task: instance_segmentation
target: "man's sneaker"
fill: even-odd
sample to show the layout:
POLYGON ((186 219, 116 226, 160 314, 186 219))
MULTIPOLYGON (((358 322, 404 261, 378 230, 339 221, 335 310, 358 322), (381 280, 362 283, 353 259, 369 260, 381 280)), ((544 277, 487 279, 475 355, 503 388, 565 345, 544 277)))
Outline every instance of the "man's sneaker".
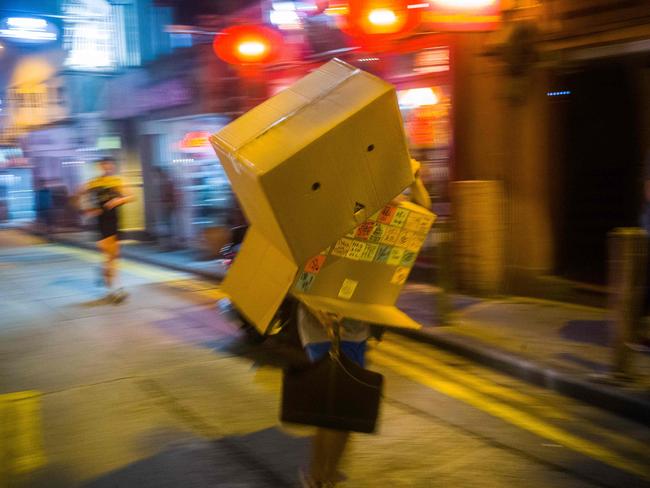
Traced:
POLYGON ((128 299, 128 293, 121 288, 109 294, 111 301, 113 304, 117 304, 122 303, 127 297, 128 299))

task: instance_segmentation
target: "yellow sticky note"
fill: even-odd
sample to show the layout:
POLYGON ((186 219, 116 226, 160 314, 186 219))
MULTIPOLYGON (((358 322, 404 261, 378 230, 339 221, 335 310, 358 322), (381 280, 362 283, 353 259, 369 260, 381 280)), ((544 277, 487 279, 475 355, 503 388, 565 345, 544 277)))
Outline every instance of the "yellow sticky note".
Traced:
POLYGON ((399 266, 395 271, 391 279, 391 283, 394 284, 400 285, 404 284, 409 274, 410 268, 406 267, 399 266))
POLYGON ((353 241, 349 239, 343 238, 338 240, 334 246, 333 250, 331 252, 332 255, 342 257, 346 257, 349 250, 353 241))
POLYGON ((377 244, 367 243, 366 242, 364 251, 361 256, 361 260, 364 261, 373 261, 377 252, 379 245, 377 244))
POLYGON ((397 208, 391 224, 397 227, 402 227, 405 223, 408 217, 410 212, 408 210, 401 208, 397 208))
POLYGON ((409 231, 403 230, 399 235, 397 239, 396 245, 403 248, 406 248, 409 242, 414 235, 414 233, 409 231))
POLYGON ((399 265, 403 257, 405 250, 401 248, 393 247, 391 251, 390 255, 387 261, 387 264, 392 265, 399 265))
POLYGON ((349 259, 356 260, 360 260, 366 248, 366 244, 362 242, 356 241, 352 241, 350 248, 346 256, 349 259))
POLYGON ((350 299, 353 295, 359 282, 349 279, 345 279, 339 291, 338 296, 340 298, 346 299, 346 300, 350 299))
POLYGON ((384 226, 384 230, 383 235, 380 240, 381 244, 395 245, 400 233, 400 229, 392 226, 384 226))
POLYGON ((410 231, 417 232, 421 224, 421 221, 423 216, 415 212, 411 212, 406 221, 404 225, 405 229, 410 231))

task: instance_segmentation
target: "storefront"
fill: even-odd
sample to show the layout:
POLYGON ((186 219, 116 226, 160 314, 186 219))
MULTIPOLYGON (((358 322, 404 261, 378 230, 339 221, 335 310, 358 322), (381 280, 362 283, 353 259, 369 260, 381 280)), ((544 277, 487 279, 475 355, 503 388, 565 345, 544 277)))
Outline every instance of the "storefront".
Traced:
POLYGON ((228 118, 215 114, 202 114, 147 122, 141 125, 141 137, 142 153, 150 161, 147 170, 147 199, 150 209, 148 216, 149 231, 162 238, 173 236, 175 245, 202 248, 209 244, 210 234, 231 227, 234 200, 227 177, 208 140, 209 136, 228 123, 228 118))
POLYGON ((434 212, 439 216, 446 216, 450 214, 448 189, 450 178, 450 171, 452 148, 451 106, 452 102, 452 82, 450 72, 450 64, 449 47, 442 43, 413 53, 399 54, 400 63, 395 63, 392 70, 385 77, 396 86, 399 106, 401 110, 410 151, 412 156, 422 163, 421 176, 432 197, 434 212))
MULTIPOLYGON (((95 162, 100 156, 112 156, 121 162, 121 140, 119 136, 111 133, 99 117, 95 115, 82 117, 68 124, 31 131, 20 142, 33 179, 33 188, 37 190, 46 186, 52 194, 52 218, 54 227, 60 230, 79 228, 84 224, 77 209, 73 207, 70 198, 88 180, 98 175, 98 169, 95 162)), ((137 213, 137 208, 128 210, 137 213)), ((128 223, 132 219, 122 219, 128 223)))
POLYGON ((35 213, 34 187, 31 168, 24 157, 20 148, 12 147, 0 147, 0 222, 27 222, 33 220, 35 213))
POLYGON ((113 130, 121 135, 128 167, 138 168, 142 182, 142 201, 144 205, 144 228, 148 237, 167 247, 184 247, 214 253, 220 245, 214 238, 215 233, 227 234, 234 202, 228 181, 218 160, 207 138, 227 123, 230 119, 220 114, 224 100, 229 99, 229 93, 220 89, 223 78, 219 71, 220 67, 208 47, 199 46, 159 60, 145 68, 134 70, 109 82, 106 94, 106 107, 105 116, 113 130))

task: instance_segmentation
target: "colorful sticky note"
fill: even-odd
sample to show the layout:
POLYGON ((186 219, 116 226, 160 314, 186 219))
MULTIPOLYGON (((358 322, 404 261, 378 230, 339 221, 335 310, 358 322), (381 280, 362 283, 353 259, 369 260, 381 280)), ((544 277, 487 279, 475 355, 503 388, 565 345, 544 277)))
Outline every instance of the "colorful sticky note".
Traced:
POLYGON ((404 284, 410 272, 410 268, 399 266, 395 271, 391 279, 392 284, 400 285, 404 284))
POLYGON ((385 206, 380 212, 377 220, 384 224, 389 224, 391 223, 396 212, 397 208, 393 206, 385 206))
POLYGON ((408 267, 409 268, 413 266, 417 257, 417 252, 407 251, 405 251, 401 260, 400 265, 404 267, 408 267))
POLYGON ((361 260, 370 262, 374 260, 376 254, 379 246, 376 244, 371 243, 367 243, 366 242, 364 251, 361 256, 361 260))
POLYGON ((331 254, 335 256, 346 257, 349 250, 353 241, 349 239, 343 238, 337 241, 331 253, 331 254))
POLYGON ((400 232, 400 233, 397 239, 396 245, 403 248, 406 248, 409 242, 415 234, 413 232, 407 231, 403 230, 405 231, 400 232))
POLYGON ((404 225, 405 229, 410 231, 417 232, 420 226, 423 215, 411 211, 404 225))
POLYGON ((422 246, 427 235, 425 235, 414 233, 409 241, 406 246, 406 250, 414 252, 418 252, 422 246))
POLYGON ((397 208, 395 212, 395 214, 392 220, 391 224, 397 227, 402 227, 406 221, 408 217, 410 212, 408 210, 401 208, 397 208))
POLYGON ((308 261, 304 269, 305 272, 312 273, 318 273, 322 267, 326 259, 325 255, 320 254, 312 258, 308 261))
POLYGON ((404 249, 396 247, 392 247, 390 255, 387 261, 387 264, 392 265, 399 265, 405 252, 404 249))
POLYGON ((358 282, 354 280, 348 279, 344 279, 343 283, 339 291, 338 296, 339 297, 347 300, 351 298, 355 291, 358 284, 358 282))
POLYGON ((384 245, 380 245, 375 256, 375 262, 382 263, 386 263, 390 255, 392 248, 391 246, 384 245))
POLYGON ((372 233, 375 226, 375 222, 366 221, 357 227, 355 233, 355 237, 362 239, 367 239, 372 233))
POLYGON ((356 260, 360 260, 363 254, 366 247, 365 243, 358 241, 352 241, 350 248, 346 256, 349 259, 356 260))
POLYGON ((376 223, 371 234, 368 238, 368 242, 379 243, 384 233, 384 231, 386 226, 382 224, 378 223, 376 223))
POLYGON ((316 275, 311 273, 302 272, 299 277, 296 283, 295 288, 299 291, 304 292, 308 292, 312 285, 315 279, 316 275))
POLYGON ((383 244, 391 245, 391 246, 396 244, 398 238, 400 233, 400 229, 392 226, 385 226, 384 232, 382 237, 380 241, 383 244))

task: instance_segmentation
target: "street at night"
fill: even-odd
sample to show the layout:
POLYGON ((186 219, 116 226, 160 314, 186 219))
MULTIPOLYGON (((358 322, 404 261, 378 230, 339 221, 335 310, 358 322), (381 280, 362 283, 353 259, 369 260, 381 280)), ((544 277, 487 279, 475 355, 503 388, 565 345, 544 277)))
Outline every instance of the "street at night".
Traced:
MULTIPOLYGON (((96 252, 47 243, 15 230, 0 231, 0 258, 2 307, 0 344, 0 407, 3 414, 4 468, 17 464, 23 468, 8 486, 61 487, 297 487, 297 470, 307 462, 309 428, 278 423, 281 366, 297 351, 279 341, 252 346, 246 345, 237 326, 222 319, 213 306, 221 294, 216 283, 187 274, 126 260, 121 265, 130 298, 119 305, 104 303, 95 284, 100 257, 96 252)), ((387 382, 378 435, 356 434, 341 469, 347 478, 339 486, 460 487, 648 487, 649 428, 490 370, 425 344, 389 332, 381 343, 372 342, 368 368, 384 373, 387 382)))
POLYGON ((650 0, 0 0, 0 488, 650 488, 650 0))

